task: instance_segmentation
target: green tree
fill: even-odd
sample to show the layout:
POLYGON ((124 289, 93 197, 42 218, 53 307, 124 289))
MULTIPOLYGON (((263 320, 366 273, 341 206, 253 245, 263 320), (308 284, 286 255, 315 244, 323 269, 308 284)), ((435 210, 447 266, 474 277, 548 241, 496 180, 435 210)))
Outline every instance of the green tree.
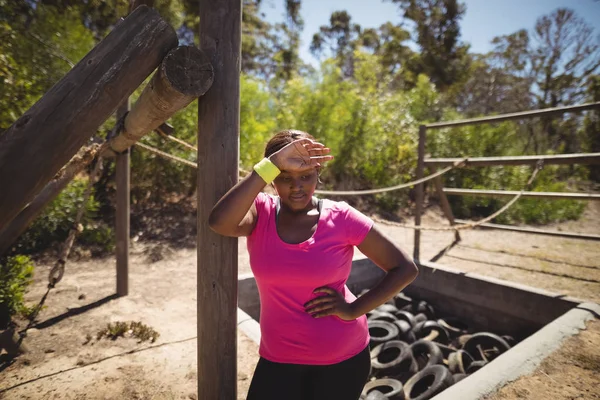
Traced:
POLYGON ((468 52, 469 46, 460 41, 460 27, 459 23, 466 10, 465 6, 457 0, 387 0, 399 5, 404 17, 414 23, 416 35, 415 41, 418 45, 420 50, 419 58, 410 65, 414 74, 424 73, 428 75, 438 90, 443 92, 447 90, 453 85, 466 80, 470 58, 468 52))

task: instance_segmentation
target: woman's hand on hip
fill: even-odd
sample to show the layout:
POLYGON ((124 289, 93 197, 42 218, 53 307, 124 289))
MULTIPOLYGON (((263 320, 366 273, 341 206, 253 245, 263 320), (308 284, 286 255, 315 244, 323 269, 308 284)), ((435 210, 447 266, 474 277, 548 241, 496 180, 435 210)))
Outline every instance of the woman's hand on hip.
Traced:
POLYGON ((326 293, 326 295, 315 298, 304 304, 305 309, 312 317, 317 318, 334 315, 339 317, 340 319, 350 321, 358 318, 355 314, 354 309, 351 303, 346 302, 345 298, 338 292, 328 287, 321 287, 314 290, 313 293, 326 293))
POLYGON ((269 157, 270 161, 281 170, 291 172, 302 171, 307 169, 321 166, 321 163, 332 160, 334 156, 328 155, 331 150, 322 144, 308 139, 300 139, 292 142, 273 154, 269 157))

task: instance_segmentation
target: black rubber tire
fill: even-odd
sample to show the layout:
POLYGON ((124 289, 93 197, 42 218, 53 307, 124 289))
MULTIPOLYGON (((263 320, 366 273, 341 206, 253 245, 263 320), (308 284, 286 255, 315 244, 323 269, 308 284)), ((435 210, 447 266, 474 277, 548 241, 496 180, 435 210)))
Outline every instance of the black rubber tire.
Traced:
POLYGON ((420 300, 419 302, 415 300, 409 305, 402 307, 401 310, 408 311, 416 315, 422 313, 426 314, 427 319, 434 319, 435 315, 434 309, 430 304, 425 301, 420 300))
POLYGON ((452 317, 446 317, 438 319, 438 323, 443 327, 444 327, 449 334, 451 338, 454 338, 468 333, 469 326, 460 319, 452 317))
POLYGON ((464 379, 469 375, 462 373, 456 373, 458 374, 453 374, 453 378, 454 384, 455 384, 464 379))
POLYGON ((456 374, 460 373, 465 375, 469 366, 473 363, 473 359, 469 353, 463 350, 458 350, 450 355, 448 358, 448 367, 451 373, 456 374))
POLYGON ((506 341, 499 336, 488 332, 481 332, 471 336, 463 347, 463 350, 467 351, 475 361, 483 360, 488 362, 491 361, 501 354, 509 350, 511 347, 506 341), (491 352, 487 355, 482 355, 478 347, 479 346, 484 350, 497 349, 497 352, 491 352))
POLYGON ((399 330, 397 326, 391 323, 384 321, 379 321, 377 320, 373 321, 368 321, 369 333, 371 337, 370 343, 372 348, 382 343, 386 342, 390 340, 395 340, 399 334, 399 330))
POLYGON ((434 330, 438 332, 438 336, 434 339, 432 341, 443 344, 448 344, 450 339, 448 332, 436 321, 429 320, 425 321, 418 331, 419 332, 415 332, 416 336, 421 339, 426 337, 434 330))
POLYGON ((373 311, 381 312, 385 312, 390 313, 395 315, 399 310, 393 305, 389 304, 383 304, 379 306, 373 311))
POLYGON ((400 309, 405 306, 411 304, 413 300, 409 297, 402 293, 398 293, 395 297, 394 295, 395 306, 399 309, 400 309))
POLYGON ((389 377, 404 382, 418 371, 418 365, 413 357, 411 349, 409 345, 399 340, 392 340, 377 346, 371 353, 371 362, 373 374, 377 378, 389 377))
POLYGON ((447 345, 435 342, 434 342, 436 345, 441 351, 443 355, 444 359, 448 360, 449 355, 457 351, 458 350, 454 348, 447 345))
POLYGON ((368 321, 377 320, 382 320, 388 322, 393 323, 397 321, 397 317, 393 314, 386 312, 374 310, 368 318, 368 321))
POLYGON ((458 337, 453 340, 453 344, 456 348, 461 349, 463 348, 465 344, 472 336, 471 334, 466 334, 458 337))
POLYGON ((417 322, 415 319, 415 317, 411 312, 401 310, 393 314, 400 320, 403 320, 409 323, 411 327, 411 328, 415 326, 417 322))
POLYGON ((475 361, 471 363, 467 369, 467 374, 469 375, 477 371, 482 368, 489 363, 485 361, 475 361))
POLYGON ((405 400, 403 385, 400 381, 393 379, 377 379, 368 382, 364 387, 361 396, 364 400, 372 391, 377 391, 384 394, 385 398, 391 400, 405 400))
POLYGON ((387 400, 386 396, 381 392, 377 390, 373 390, 363 399, 366 400, 387 400))
POLYGON ((426 400, 430 399, 452 385, 454 382, 453 378, 447 368, 441 365, 433 365, 426 368, 415 375, 408 381, 406 383, 404 387, 405 397, 408 400, 426 400))
POLYGON ((517 342, 513 336, 507 335, 502 335, 504 336, 500 336, 511 346, 511 348, 515 346, 517 343, 517 342))
POLYGON ((407 343, 412 343, 416 341, 416 337, 412 331, 412 329, 409 323, 404 320, 398 320, 394 321, 394 323, 399 329, 399 334, 398 339, 407 343))
POLYGON ((422 313, 419 313, 415 315, 415 320, 417 323, 422 322, 424 322, 428 320, 428 318, 426 314, 422 313))
POLYGON ((432 365, 443 364, 443 355, 441 351, 437 345, 431 341, 419 340, 411 345, 411 349, 414 358, 419 366, 419 370, 422 370, 427 367, 432 365))

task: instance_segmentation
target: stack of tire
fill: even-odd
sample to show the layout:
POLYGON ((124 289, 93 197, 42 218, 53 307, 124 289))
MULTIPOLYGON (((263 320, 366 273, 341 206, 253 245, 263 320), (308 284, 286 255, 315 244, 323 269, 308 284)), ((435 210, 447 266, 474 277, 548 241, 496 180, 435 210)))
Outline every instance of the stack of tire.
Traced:
POLYGON ((508 336, 500 336, 487 332, 472 333, 465 323, 456 318, 448 317, 437 317, 432 306, 423 300, 414 300, 400 293, 393 299, 368 314, 368 322, 371 339, 371 358, 372 368, 369 382, 365 386, 360 399, 365 400, 427 400, 481 368, 515 344, 513 338, 508 336))

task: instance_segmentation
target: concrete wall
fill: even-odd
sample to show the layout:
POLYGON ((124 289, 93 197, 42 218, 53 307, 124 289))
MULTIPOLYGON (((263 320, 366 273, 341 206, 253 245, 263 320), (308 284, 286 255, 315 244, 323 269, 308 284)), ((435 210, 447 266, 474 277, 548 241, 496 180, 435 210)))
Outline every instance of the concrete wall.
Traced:
MULTIPOLYGON (((431 303, 440 315, 451 315, 461 318, 476 330, 512 335, 519 339, 526 337, 579 304, 581 301, 530 287, 496 279, 458 271, 440 264, 424 263, 419 268, 419 277, 403 291, 409 296, 425 300, 431 303)), ((347 284, 351 291, 356 294, 365 289, 371 288, 383 278, 384 272, 367 259, 354 260, 352 271, 347 284)), ((244 276, 240 276, 238 284, 239 307, 258 322, 260 314, 260 304, 256 282, 251 274, 244 276)))

